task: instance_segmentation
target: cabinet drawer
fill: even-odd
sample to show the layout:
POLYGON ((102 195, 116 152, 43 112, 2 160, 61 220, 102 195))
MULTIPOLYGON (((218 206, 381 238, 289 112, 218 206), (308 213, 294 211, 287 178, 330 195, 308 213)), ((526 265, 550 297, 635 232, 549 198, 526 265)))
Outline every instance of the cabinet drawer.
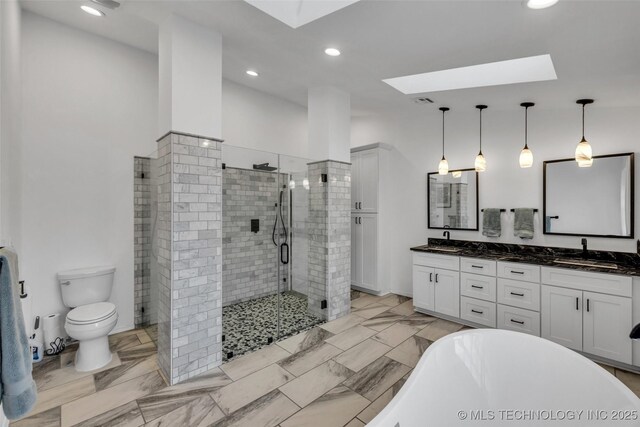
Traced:
POLYGON ((496 304, 489 302, 462 296, 460 301, 461 303, 461 318, 473 322, 490 327, 496 328, 496 304))
POLYGON ((413 252, 413 264, 431 267, 457 271, 459 270, 459 257, 456 256, 427 253, 413 252))
POLYGON ((628 276, 617 275, 602 273, 595 273, 568 269, 548 267, 542 267, 542 283, 552 285, 568 288, 587 291, 628 297, 632 297, 632 278, 628 276))
POLYGON ((511 330, 530 334, 540 336, 540 315, 538 312, 497 304, 497 328, 502 329, 511 330))
POLYGON ((466 273, 461 273, 460 277, 461 279, 461 293, 462 295, 487 301, 492 302, 496 302, 496 278, 474 274, 466 273))
POLYGON ((509 279, 540 283, 540 267, 532 265, 526 264, 503 262, 498 262, 497 265, 498 272, 497 276, 509 279))
POLYGON ((499 278, 497 284, 497 299, 498 303, 517 307, 535 311, 540 311, 540 285, 536 283, 532 283, 519 281, 508 279, 499 278))
POLYGON ((460 257, 460 271, 475 274, 479 274, 489 276, 496 276, 496 262, 491 260, 478 259, 472 258, 468 258, 460 257))

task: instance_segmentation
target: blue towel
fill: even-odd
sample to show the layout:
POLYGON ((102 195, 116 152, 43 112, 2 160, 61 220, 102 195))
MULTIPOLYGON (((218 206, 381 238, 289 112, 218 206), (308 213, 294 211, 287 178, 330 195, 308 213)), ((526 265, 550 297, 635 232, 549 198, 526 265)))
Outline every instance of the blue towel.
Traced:
POLYGON ((17 419, 26 415, 35 405, 37 396, 36 385, 32 377, 32 356, 29 350, 29 345, 23 318, 21 304, 19 299, 17 255, 12 251, 4 247, 0 252, 0 399, 5 415, 10 419, 17 419))

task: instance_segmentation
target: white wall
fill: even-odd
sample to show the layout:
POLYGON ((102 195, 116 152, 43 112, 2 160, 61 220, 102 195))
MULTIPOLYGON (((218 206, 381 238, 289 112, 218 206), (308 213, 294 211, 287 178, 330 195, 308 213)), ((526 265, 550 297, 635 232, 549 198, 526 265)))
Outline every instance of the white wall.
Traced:
POLYGON ((20 164, 23 186, 22 221, 22 277, 28 281, 34 292, 34 313, 41 315, 64 310, 55 276, 59 270, 97 265, 112 264, 117 268, 112 300, 117 306, 120 318, 116 330, 133 328, 133 156, 145 154, 155 150, 157 134, 157 56, 68 27, 30 13, 23 13, 23 154, 20 164))
POLYGON ((13 245, 18 251, 20 247, 20 213, 19 209, 21 190, 19 173, 16 162, 20 156, 21 144, 20 140, 21 104, 20 44, 21 11, 17 0, 0 1, 0 122, 0 245, 13 245))
MULTIPOLYGON (((441 116, 433 107, 417 107, 413 114, 362 117, 355 119, 352 125, 352 147, 385 141, 395 147, 390 154, 392 183, 391 220, 394 225, 389 233, 381 237, 381 243, 388 245, 391 256, 391 290, 405 294, 411 294, 411 260, 409 247, 426 243, 428 237, 442 237, 442 230, 428 230, 426 223, 426 173, 436 171, 441 154, 441 116)), ((504 208, 531 207, 542 210, 542 160, 572 157, 580 136, 580 111, 569 99, 567 108, 554 110, 535 107, 529 110, 529 143, 534 155, 534 166, 529 169, 519 169, 518 156, 523 144, 523 110, 494 111, 490 108, 483 113, 483 151, 488 163, 488 170, 479 176, 479 208, 492 207, 504 208)), ((594 155, 638 151, 637 135, 640 134, 639 108, 619 109, 600 109, 596 104, 587 111, 586 137, 592 144, 594 155)), ((473 162, 478 150, 478 113, 471 105, 458 108, 454 105, 447 121, 446 155, 451 169, 473 167, 473 162)), ((453 239, 474 240, 580 248, 580 237, 542 235, 542 216, 537 213, 535 239, 524 241, 513 236, 513 215, 503 215, 503 236, 493 239, 483 237, 480 232, 452 231, 453 239)), ((631 239, 589 238, 589 247, 593 249, 636 252, 636 241, 631 239)), ((635 225, 640 224, 640 209, 636 209, 635 225)), ((636 200, 640 200, 640 186, 636 186, 636 200)), ((636 183, 640 176, 636 167, 636 183)))
MULTIPOLYGON (((103 264, 114 264, 118 270, 112 299, 121 315, 117 330, 133 327, 133 155, 149 155, 156 150, 158 106, 158 56, 63 25, 31 13, 23 15, 23 43, 24 151, 22 160, 11 156, 10 161, 18 164, 24 184, 23 223, 22 277, 29 282, 34 292, 34 312, 39 315, 64 310, 55 276, 56 272, 64 269, 103 264)), ((223 106, 222 123, 226 144, 304 157, 308 156, 306 108, 228 81, 222 81, 223 106)))

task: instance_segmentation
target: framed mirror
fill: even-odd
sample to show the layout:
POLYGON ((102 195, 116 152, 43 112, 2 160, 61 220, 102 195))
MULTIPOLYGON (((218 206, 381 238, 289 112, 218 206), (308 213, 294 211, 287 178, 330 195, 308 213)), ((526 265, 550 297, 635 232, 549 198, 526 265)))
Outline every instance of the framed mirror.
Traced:
POLYGON ((433 229, 468 230, 478 231, 478 173, 473 169, 454 170, 445 175, 440 175, 436 172, 427 174, 427 210, 428 228, 433 229))
POLYGON ((594 156, 592 167, 580 168, 574 159, 544 161, 543 189, 544 234, 586 236, 617 238, 634 238, 634 153, 625 153, 612 155, 594 156))

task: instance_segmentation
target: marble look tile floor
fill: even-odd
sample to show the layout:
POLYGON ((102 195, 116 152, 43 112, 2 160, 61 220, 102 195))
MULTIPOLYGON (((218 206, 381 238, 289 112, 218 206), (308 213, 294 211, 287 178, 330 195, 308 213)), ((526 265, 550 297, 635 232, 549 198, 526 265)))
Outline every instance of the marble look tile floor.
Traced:
MULTIPOLYGON (((155 327, 129 331, 111 336, 110 343, 114 356, 112 363, 97 372, 76 373, 72 366, 76 347, 71 346, 58 356, 49 357, 34 367, 34 376, 40 393, 37 407, 29 417, 12 423, 12 427, 172 426, 323 427, 360 427, 371 421, 400 390, 423 353, 436 340, 467 327, 414 312, 411 299, 396 295, 376 296, 353 292, 352 315, 318 326, 256 351, 237 358, 213 370, 175 386, 167 386, 159 375, 155 352, 155 327)), ((635 392, 640 395, 640 375, 604 366, 635 392)))

